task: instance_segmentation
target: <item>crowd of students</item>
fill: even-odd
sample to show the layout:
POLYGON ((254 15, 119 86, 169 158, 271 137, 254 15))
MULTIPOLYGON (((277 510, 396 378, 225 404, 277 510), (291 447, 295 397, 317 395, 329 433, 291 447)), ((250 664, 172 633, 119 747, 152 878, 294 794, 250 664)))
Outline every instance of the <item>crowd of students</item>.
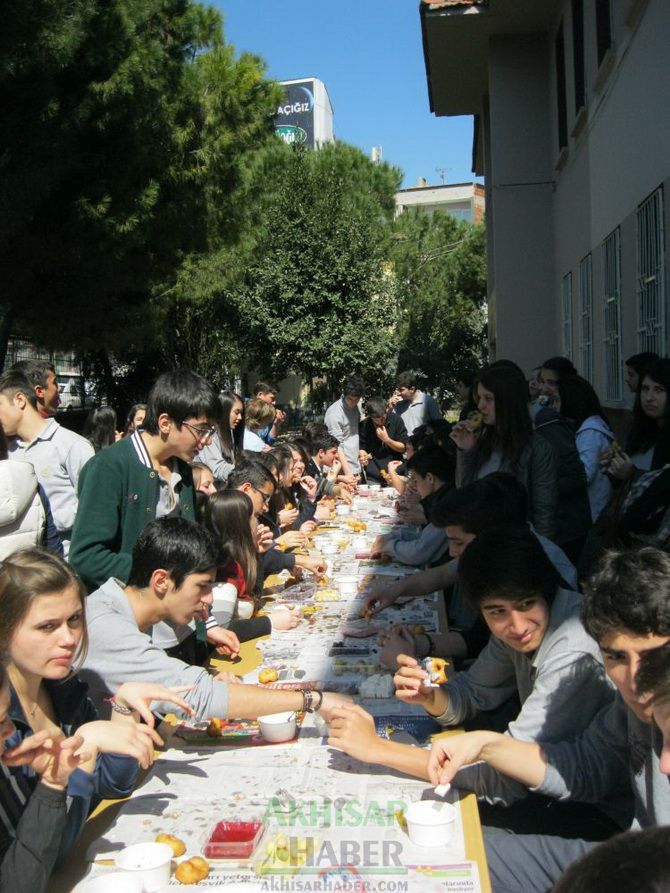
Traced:
POLYGON ((298 436, 283 431, 275 386, 260 381, 250 399, 216 389, 190 370, 160 375, 145 402, 131 407, 123 432, 109 406, 92 411, 83 438, 55 422, 59 394, 53 368, 28 360, 0 375, 0 558, 0 734, 6 745, 0 764, 0 888, 43 891, 53 868, 70 851, 91 809, 100 798, 125 796, 154 755, 156 717, 172 710, 197 717, 251 717, 284 710, 320 710, 331 723, 328 743, 358 758, 477 793, 494 891, 570 890, 562 876, 588 878, 601 859, 599 843, 631 827, 639 833, 622 838, 622 847, 643 852, 642 830, 670 826, 670 502, 669 360, 640 354, 627 362, 627 382, 636 395, 631 429, 621 449, 592 386, 562 357, 548 359, 527 378, 515 363, 503 360, 460 376, 464 411, 452 427, 412 373, 400 373, 392 396, 371 393, 361 378, 349 378, 321 422, 308 422, 298 436), (421 569, 366 595, 365 608, 372 616, 399 600, 443 592, 449 626, 435 634, 393 624, 382 636, 381 661, 393 671, 397 699, 419 705, 442 726, 463 726, 467 731, 422 750, 377 737, 372 717, 347 698, 329 691, 284 691, 243 684, 233 675, 206 669, 212 653, 236 657, 243 641, 297 627, 301 617, 293 610, 258 612, 265 579, 277 571, 324 576, 325 561, 307 547, 309 535, 331 512, 334 499, 350 504, 362 479, 395 488, 403 526, 373 542, 372 553, 421 569), (441 687, 426 688, 422 658, 447 657, 458 671, 441 687), (213 609, 214 590, 236 606, 225 616, 213 609))

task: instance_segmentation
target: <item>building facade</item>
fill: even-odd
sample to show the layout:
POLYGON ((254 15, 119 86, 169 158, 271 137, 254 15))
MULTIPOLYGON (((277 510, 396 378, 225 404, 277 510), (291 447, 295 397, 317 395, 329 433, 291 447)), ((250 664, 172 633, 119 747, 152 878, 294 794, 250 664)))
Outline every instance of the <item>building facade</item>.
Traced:
POLYGON ((334 140, 333 125, 333 112, 327 90, 323 82, 315 78, 280 81, 285 93, 283 102, 278 106, 274 119, 275 131, 285 142, 303 144, 312 149, 317 149, 334 140))
POLYGON ((396 206, 398 214, 412 207, 420 207, 428 213, 432 213, 436 210, 440 210, 450 214, 454 217, 474 223, 480 223, 484 222, 485 202, 485 194, 484 185, 477 183, 466 183, 431 185, 422 177, 417 185, 400 190, 396 194, 396 206))
POLYGON ((668 354, 667 274, 670 171, 670 116, 666 107, 670 88, 670 3, 662 0, 422 0, 421 14, 430 105, 436 115, 475 114, 474 170, 485 177, 489 276, 489 338, 492 357, 515 359, 527 372, 547 356, 559 353, 569 356, 610 407, 624 406, 626 398, 622 364, 626 357, 644 349, 668 354))

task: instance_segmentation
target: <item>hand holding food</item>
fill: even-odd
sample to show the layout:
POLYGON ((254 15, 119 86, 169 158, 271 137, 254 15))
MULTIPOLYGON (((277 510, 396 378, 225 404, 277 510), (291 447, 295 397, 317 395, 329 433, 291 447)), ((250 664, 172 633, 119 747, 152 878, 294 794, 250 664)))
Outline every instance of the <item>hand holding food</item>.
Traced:
POLYGON ((444 700, 446 710, 446 696, 442 695, 442 690, 438 688, 428 688, 424 685, 424 681, 429 678, 428 673, 421 667, 416 659, 408 655, 400 654, 397 657, 398 670, 393 679, 396 697, 402 701, 419 704, 431 714, 438 715, 444 711, 440 708, 440 703, 444 700))
POLYGON ((271 529, 267 526, 262 524, 258 524, 256 532, 256 540, 258 551, 262 554, 268 551, 272 547, 274 540, 274 536, 271 529))
POLYGON ((476 442, 477 438, 470 428, 468 421, 461 421, 454 426, 449 436, 456 444, 459 449, 466 450, 472 449, 476 442))
POLYGON ((291 505, 290 509, 288 505, 278 513, 278 522, 281 529, 292 526, 298 518, 299 514, 299 510, 291 505))

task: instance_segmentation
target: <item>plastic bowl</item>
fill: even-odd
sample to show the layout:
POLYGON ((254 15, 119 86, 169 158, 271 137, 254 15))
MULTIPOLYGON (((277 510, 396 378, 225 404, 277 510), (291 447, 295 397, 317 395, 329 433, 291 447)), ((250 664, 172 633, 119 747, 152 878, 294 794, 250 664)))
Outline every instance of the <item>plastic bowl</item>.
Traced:
POLYGON ((214 827, 206 840, 203 850, 205 857, 213 859, 250 858, 262 835, 265 827, 261 821, 220 821, 214 827))
POLYGON ((118 869, 136 879, 140 879, 145 893, 154 893, 169 883, 173 851, 171 847, 163 843, 150 842, 132 845, 125 848, 116 856, 116 865, 118 869))
POLYGON ((448 842, 453 832, 454 822, 456 814, 455 808, 449 803, 433 800, 412 802, 405 813, 410 841, 414 844, 426 847, 442 846, 448 842))
POLYGON ((261 735, 266 742, 271 743, 277 743, 290 741, 295 737, 296 731, 296 717, 295 712, 283 712, 281 713, 271 714, 258 717, 258 721, 261 735))
POLYGON ((334 581, 341 595, 346 596, 356 595, 358 591, 359 580, 357 576, 353 575, 339 575, 335 577, 334 581))

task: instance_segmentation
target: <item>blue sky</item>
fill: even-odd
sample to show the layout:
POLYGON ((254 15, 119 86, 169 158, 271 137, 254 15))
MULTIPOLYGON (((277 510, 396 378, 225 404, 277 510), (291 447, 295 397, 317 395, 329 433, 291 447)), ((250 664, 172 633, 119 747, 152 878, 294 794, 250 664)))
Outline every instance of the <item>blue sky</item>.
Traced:
POLYGON ((335 136, 364 150, 368 155, 372 146, 382 145, 384 160, 400 167, 404 173, 404 186, 415 185, 421 175, 434 185, 443 182, 437 168, 444 169, 444 182, 466 182, 474 179, 471 169, 472 118, 437 118, 430 112, 422 48, 418 0, 330 0, 212 0, 224 15, 224 35, 238 52, 250 51, 264 58, 269 76, 279 80, 316 76, 325 83, 334 111, 335 136))

